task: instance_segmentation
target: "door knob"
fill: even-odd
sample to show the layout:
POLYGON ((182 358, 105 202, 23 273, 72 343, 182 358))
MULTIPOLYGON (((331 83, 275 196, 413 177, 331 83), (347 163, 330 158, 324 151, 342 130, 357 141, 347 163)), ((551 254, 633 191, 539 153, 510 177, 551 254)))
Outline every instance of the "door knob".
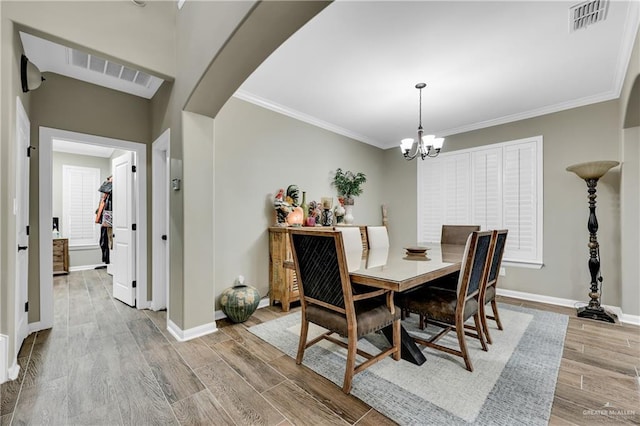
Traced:
POLYGON ((22 246, 18 245, 18 251, 25 250, 29 247, 27 246, 22 246))

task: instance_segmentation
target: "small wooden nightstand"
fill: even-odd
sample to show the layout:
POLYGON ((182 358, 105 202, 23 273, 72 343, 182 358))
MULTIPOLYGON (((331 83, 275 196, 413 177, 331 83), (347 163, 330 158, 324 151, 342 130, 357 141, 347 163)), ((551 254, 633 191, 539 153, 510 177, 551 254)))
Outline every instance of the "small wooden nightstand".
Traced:
POLYGON ((62 274, 69 274, 69 257, 68 238, 58 238, 53 240, 53 275, 62 274))

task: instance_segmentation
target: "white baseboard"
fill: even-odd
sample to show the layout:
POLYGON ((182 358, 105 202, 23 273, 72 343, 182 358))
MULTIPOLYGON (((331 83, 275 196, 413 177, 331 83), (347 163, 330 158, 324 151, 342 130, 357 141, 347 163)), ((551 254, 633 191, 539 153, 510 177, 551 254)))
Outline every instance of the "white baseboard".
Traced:
POLYGON ((182 342, 194 339, 217 331, 215 321, 210 323, 199 326, 186 330, 181 329, 174 323, 169 319, 167 321, 167 329, 172 336, 178 341, 182 342))
POLYGON ((8 339, 6 335, 0 334, 0 384, 6 382, 8 378, 8 371, 7 367, 8 355, 8 339))
MULTIPOLYGON (((227 317, 222 310, 216 310, 214 314, 214 318, 215 320, 219 320, 227 318, 227 317)), ((261 299, 257 309, 260 309, 269 306, 269 299, 270 298, 266 297, 261 299)))
POLYGON ((52 327, 48 327, 41 322, 34 322, 28 324, 29 329, 29 333, 31 333, 43 330, 52 327))
POLYGON ((8 368, 8 373, 7 371, 8 379, 10 380, 14 380, 18 377, 20 369, 20 367, 17 363, 17 358, 16 360, 11 367, 8 368))
MULTIPOLYGON (((518 299, 550 304, 558 306, 562 306, 575 308, 586 305, 585 302, 536 294, 498 288, 496 293, 501 296, 509 297, 518 299)), ((602 305, 606 308, 610 310, 617 315, 620 322, 636 325, 640 325, 640 316, 634 315, 624 314, 620 307, 606 305, 602 305)))
POLYGON ((87 265, 71 266, 69 269, 70 272, 73 272, 87 270, 91 270, 96 269, 96 268, 101 266, 105 266, 105 264, 95 264, 93 265, 87 265))

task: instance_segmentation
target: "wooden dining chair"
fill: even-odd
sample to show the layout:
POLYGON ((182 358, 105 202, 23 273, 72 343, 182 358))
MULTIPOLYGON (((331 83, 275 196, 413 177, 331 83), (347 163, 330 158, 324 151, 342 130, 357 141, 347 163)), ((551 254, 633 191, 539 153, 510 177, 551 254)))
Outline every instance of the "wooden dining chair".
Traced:
POLYGON ((476 231, 480 231, 480 226, 476 225, 442 225, 441 234, 441 244, 450 244, 465 245, 468 237, 472 232, 476 231))
POLYGON ((496 238, 495 247, 491 261, 490 268, 485 287, 484 302, 480 307, 480 312, 484 334, 488 343, 492 344, 486 319, 490 319, 495 321, 499 330, 504 330, 499 315, 496 300, 497 284, 507 238, 508 230, 496 230, 496 238), (489 316, 485 313, 486 305, 491 304, 493 315, 489 316))
POLYGON ((346 369, 342 389, 344 393, 350 393, 353 376, 391 354, 397 362, 400 358, 400 311, 394 307, 392 290, 378 289, 364 293, 354 294, 346 265, 342 233, 337 231, 317 232, 302 229, 290 230, 290 239, 293 257, 298 279, 302 312, 300 337, 296 361, 298 365, 302 363, 305 349, 325 339, 347 349, 346 369), (393 330, 392 346, 374 355, 358 349, 357 344, 359 338, 391 325, 393 330), (307 342, 308 329, 310 322, 329 330, 307 342), (362 356, 366 360, 356 365, 356 355, 362 356), (347 338, 347 342, 336 338, 334 334, 347 338))
POLYGON ((366 226, 367 233, 367 237, 369 249, 384 248, 389 247, 389 240, 388 231, 386 226, 366 226))
POLYGON ((428 324, 433 324, 442 328, 440 332, 430 339, 426 340, 413 335, 413 339, 416 343, 462 357, 468 370, 473 372, 473 366, 469 356, 465 340, 465 335, 476 338, 480 341, 483 350, 487 351, 487 346, 484 340, 480 315, 480 301, 484 295, 484 287, 489 269, 495 244, 495 232, 490 231, 480 232, 475 231, 469 236, 466 245, 456 292, 426 286, 414 292, 405 295, 401 293, 397 296, 397 301, 401 308, 425 317, 428 324), (459 346, 459 350, 436 343, 451 330, 456 332, 459 346), (473 332, 465 330, 465 322, 473 316, 474 321, 473 332))

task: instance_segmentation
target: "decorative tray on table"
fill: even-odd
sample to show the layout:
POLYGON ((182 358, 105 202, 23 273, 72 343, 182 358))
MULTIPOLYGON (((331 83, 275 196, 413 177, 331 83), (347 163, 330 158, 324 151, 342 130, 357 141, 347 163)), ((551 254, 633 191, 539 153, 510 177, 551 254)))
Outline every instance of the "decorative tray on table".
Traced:
POLYGON ((410 260, 429 260, 426 256, 428 248, 420 246, 411 246, 409 247, 405 247, 406 253, 405 259, 410 260))

